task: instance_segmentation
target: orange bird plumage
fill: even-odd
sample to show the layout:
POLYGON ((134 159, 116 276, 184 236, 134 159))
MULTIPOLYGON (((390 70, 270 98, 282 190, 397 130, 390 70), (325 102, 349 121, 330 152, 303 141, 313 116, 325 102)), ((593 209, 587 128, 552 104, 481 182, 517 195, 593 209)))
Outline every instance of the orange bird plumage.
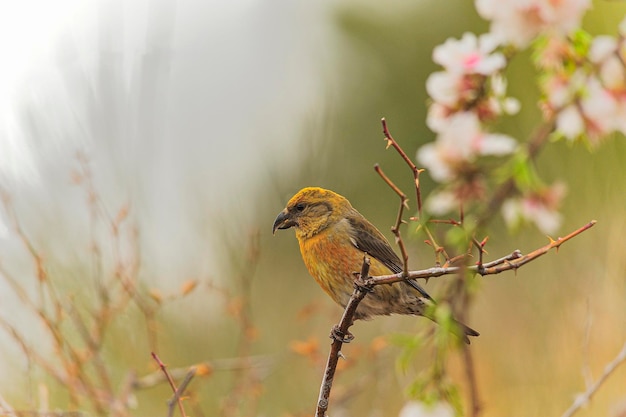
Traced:
MULTIPOLYGON (((402 272, 403 264, 382 233, 354 208, 346 198, 332 191, 315 187, 309 187, 301 190, 290 199, 286 207, 277 217, 273 225, 273 231, 294 227, 299 244, 303 260, 309 272, 324 291, 338 304, 345 307, 353 292, 354 273, 360 271, 365 252, 370 259, 371 263, 369 274, 373 276, 402 272)), ((355 319, 369 319, 373 316, 396 314, 430 316, 427 306, 435 303, 424 289, 412 280, 391 284, 375 286, 372 292, 363 299, 356 310, 355 319)), ((463 338, 469 344, 468 336, 479 336, 478 332, 458 322, 463 338)))

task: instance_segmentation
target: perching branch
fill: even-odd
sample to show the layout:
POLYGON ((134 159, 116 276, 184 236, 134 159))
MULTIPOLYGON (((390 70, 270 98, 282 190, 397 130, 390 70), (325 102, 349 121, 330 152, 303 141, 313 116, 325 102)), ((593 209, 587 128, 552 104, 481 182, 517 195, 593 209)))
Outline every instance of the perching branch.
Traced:
MULTIPOLYGON (((468 266, 466 270, 474 272, 482 276, 499 274, 506 271, 515 270, 547 253, 552 249, 558 249, 562 244, 594 226, 597 222, 593 220, 562 238, 553 239, 546 245, 533 251, 528 254, 524 255, 518 250, 514 251, 509 255, 481 265, 468 266)), ((436 267, 415 271, 409 271, 408 275, 405 279, 402 273, 371 277, 366 280, 364 284, 371 285, 390 284, 408 279, 426 279, 438 277, 445 275, 457 274, 462 268, 457 266, 444 266, 442 267, 436 267)))
MULTIPOLYGON (((425 279, 460 273, 462 267, 454 266, 444 266, 415 271, 409 271, 405 278, 404 273, 371 277, 368 275, 369 269, 369 259, 365 256, 360 275, 356 274, 354 291, 347 304, 339 324, 335 325, 331 333, 332 343, 321 386, 315 417, 324 417, 328 406, 333 381, 342 345, 350 341, 353 337, 348 330, 353 323, 355 313, 359 304, 375 285, 390 284, 408 279, 425 279)), ((508 255, 483 264, 465 267, 468 271, 472 271, 482 276, 498 274, 505 271, 515 270, 535 260, 553 249, 557 249, 566 242, 594 226, 596 221, 592 221, 562 238, 550 239, 550 243, 524 256, 518 249, 508 255)))
POLYGON ((363 284, 361 277, 367 277, 369 273, 370 261, 365 255, 362 266, 361 273, 356 275, 355 284, 355 288, 353 293, 345 308, 343 315, 338 325, 333 326, 330 337, 333 339, 331 346, 324 375, 320 389, 315 417, 325 417, 329 404, 330 394, 338 361, 341 354, 341 349, 343 343, 347 343, 352 340, 353 336, 349 333, 349 328, 353 323, 354 315, 358 305, 371 289, 371 287, 363 284))

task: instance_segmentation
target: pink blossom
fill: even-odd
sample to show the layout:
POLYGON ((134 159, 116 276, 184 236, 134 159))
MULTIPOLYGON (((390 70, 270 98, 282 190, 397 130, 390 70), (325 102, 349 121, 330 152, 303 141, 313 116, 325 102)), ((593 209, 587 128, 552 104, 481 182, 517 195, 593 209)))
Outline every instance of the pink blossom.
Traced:
POLYGON ((446 125, 442 127, 435 141, 422 146, 417 152, 417 161, 428 169, 433 179, 440 182, 451 181, 469 163, 473 162, 478 155, 503 155, 513 152, 516 146, 515 140, 505 135, 488 133, 482 131, 479 120, 476 114, 469 112, 461 112, 450 116, 446 125))
POLYGON ((484 75, 474 74, 462 74, 445 71, 440 71, 431 74, 427 80, 426 87, 428 93, 434 102, 446 107, 449 114, 451 114, 466 107, 468 103, 473 103, 473 107, 478 107, 482 104, 481 95, 487 95, 483 90, 485 79, 484 75))
POLYGON ((558 113, 556 120, 556 129, 568 139, 572 140, 577 138, 583 134, 585 130, 585 122, 582 116, 576 106, 573 104, 566 107, 558 113))
POLYGON ((613 95, 603 87, 597 78, 590 77, 587 84, 586 93, 580 102, 580 107, 586 123, 587 133, 592 141, 596 142, 601 138, 609 134, 617 128, 619 117, 619 107, 613 95))
POLYGON ((550 36, 546 38, 545 44, 541 49, 541 53, 536 57, 536 61, 539 66, 540 67, 545 70, 558 71, 562 70, 564 61, 568 60, 575 52, 571 43, 570 40, 561 36, 550 36))
POLYGON ((605 135, 612 130, 617 130, 626 135, 626 41, 624 37, 626 30, 626 18, 620 25, 620 38, 617 39, 606 35, 597 36, 592 42, 589 54, 589 60, 596 65, 597 75, 597 81, 589 87, 590 92, 583 97, 582 108, 592 121, 593 132, 597 136, 605 135))
POLYGON ((585 85, 581 87, 578 99, 557 116, 557 130, 561 131, 568 139, 575 139, 578 135, 575 134, 582 121, 583 131, 592 142, 592 144, 597 144, 601 138, 609 134, 618 128, 620 119, 624 115, 620 115, 618 103, 610 92, 604 88, 598 79, 591 76, 587 78, 585 85), (578 112, 578 116, 575 116, 574 109, 578 112), (570 124, 574 126, 567 126, 570 124))
POLYGON ((604 87, 611 91, 618 93, 622 93, 626 92, 626 76, 624 64, 622 62, 616 55, 612 55, 600 65, 598 76, 604 87))
POLYGON ((489 84, 483 75, 475 74, 460 74, 444 71, 440 71, 430 75, 426 83, 427 92, 433 100, 427 116, 427 125, 435 132, 439 132, 448 122, 448 118, 457 112, 469 109, 475 112, 481 121, 488 121, 503 113, 514 114, 519 111, 520 103, 514 98, 506 97, 506 82, 502 76, 498 74, 492 75, 488 78, 489 84))
MULTIPOLYGON (((618 55, 620 45, 617 39, 610 36, 603 35, 594 38, 589 51, 589 57, 590 61, 597 65, 599 78, 603 85, 608 89, 617 92, 626 92, 626 76, 624 64, 618 55)), ((625 42, 621 41, 622 45, 625 42)))
POLYGON ((433 131, 438 132, 450 121, 447 119, 458 112, 473 111, 481 121, 493 120, 496 116, 503 113, 512 114, 519 110, 519 102, 513 99, 505 97, 506 83, 499 71, 505 67, 506 61, 504 55, 496 51, 499 45, 498 39, 490 34, 485 34, 478 37, 472 33, 466 33, 459 39, 449 39, 443 44, 436 47, 433 52, 433 60, 444 67, 444 71, 435 72, 428 77, 426 84, 426 88, 429 95, 433 100, 427 119, 427 124, 433 131))
POLYGON ((469 32, 464 34, 460 40, 450 38, 443 44, 436 47, 433 51, 433 61, 439 64, 452 74, 475 74, 490 75, 500 70, 506 65, 506 61, 504 57, 501 53, 492 53, 498 46, 498 42, 494 36, 490 34, 484 34, 477 38, 475 34, 469 32))
POLYGON ((542 32, 552 32, 560 34, 567 34, 578 27, 584 13, 591 5, 591 0, 476 0, 476 8, 482 17, 491 21, 491 33, 519 47, 525 47, 534 38, 542 32))
POLYGON ((566 191, 565 186, 561 183, 557 183, 552 186, 538 191, 529 193, 521 198, 507 200, 503 205, 502 212, 504 218, 509 227, 516 227, 522 222, 532 222, 544 233, 548 234, 555 233, 561 225, 562 217, 558 210, 566 191))
POLYGON ((573 102, 581 88, 585 83, 587 76, 582 70, 578 70, 568 77, 561 74, 547 78, 543 86, 547 96, 547 100, 551 110, 557 111, 567 106, 573 102))
MULTIPOLYGON (((626 103, 624 103, 624 95, 617 91, 612 91, 603 85, 601 70, 600 78, 585 74, 580 70, 574 73, 569 79, 561 76, 553 77, 546 82, 544 86, 547 96, 548 112, 556 115, 556 129, 568 139, 573 140, 583 135, 587 136, 596 145, 601 138, 616 130, 621 130, 626 127, 624 120, 626 113, 626 103)), ((618 87, 615 80, 621 79, 616 75, 611 75, 611 86, 618 87)), ((620 70, 608 66, 607 72, 620 70)), ((622 67, 620 73, 624 73, 622 67)))

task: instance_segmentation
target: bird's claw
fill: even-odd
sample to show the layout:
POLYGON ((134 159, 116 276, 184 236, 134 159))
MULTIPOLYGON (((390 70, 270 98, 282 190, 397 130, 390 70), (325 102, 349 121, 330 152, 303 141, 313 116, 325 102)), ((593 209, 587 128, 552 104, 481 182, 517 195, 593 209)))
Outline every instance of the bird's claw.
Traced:
POLYGON ((344 343, 349 343, 354 339, 354 335, 348 331, 345 332, 345 333, 341 331, 337 325, 335 325, 332 329, 329 337, 339 342, 344 343))
POLYGON ((370 285, 365 284, 360 281, 360 279, 358 279, 354 281, 354 287, 359 290, 364 292, 369 293, 373 292, 373 287, 370 285))

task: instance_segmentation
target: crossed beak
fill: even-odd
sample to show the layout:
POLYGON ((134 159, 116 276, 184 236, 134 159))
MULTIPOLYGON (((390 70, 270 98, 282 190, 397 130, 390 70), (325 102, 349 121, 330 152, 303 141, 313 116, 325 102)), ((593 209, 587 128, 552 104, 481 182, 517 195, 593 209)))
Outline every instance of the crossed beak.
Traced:
POLYGON ((272 231, 274 235, 277 229, 287 229, 297 225, 297 224, 290 216, 289 212, 285 209, 279 213, 274 222, 272 231))

